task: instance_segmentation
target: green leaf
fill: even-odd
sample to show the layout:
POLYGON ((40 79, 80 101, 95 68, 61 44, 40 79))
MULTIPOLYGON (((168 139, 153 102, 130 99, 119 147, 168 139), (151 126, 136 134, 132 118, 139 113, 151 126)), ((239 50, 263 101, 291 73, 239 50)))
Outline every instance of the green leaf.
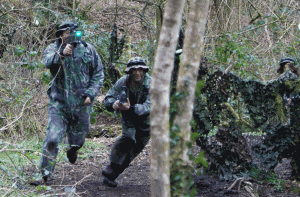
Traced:
POLYGON ((0 166, 3 171, 7 172, 8 171, 6 167, 2 165, 0 166))
POLYGON ((40 184, 37 188, 37 191, 39 191, 45 188, 45 186, 41 185, 40 184))
POLYGON ((95 124, 96 123, 96 119, 97 118, 93 117, 91 119, 91 124, 95 124))
POLYGON ((205 86, 205 85, 203 81, 204 80, 199 80, 196 85, 196 93, 195 91, 196 95, 194 96, 199 97, 201 93, 202 88, 205 86))
POLYGON ((181 177, 182 176, 178 175, 174 178, 174 181, 177 181, 181 179, 181 177))
POLYGON ((207 162, 204 157, 204 151, 201 151, 195 161, 198 165, 200 162, 203 166, 207 168, 208 166, 207 162))
POLYGON ((29 56, 36 56, 37 54, 37 52, 35 51, 31 51, 27 54, 29 54, 29 56))
POLYGON ((16 56, 20 56, 24 54, 25 52, 25 50, 22 46, 18 45, 16 47, 15 45, 14 53, 16 56))
POLYGON ((199 133, 195 132, 194 131, 191 135, 191 140, 194 141, 198 138, 199 138, 199 133))
POLYGON ((36 62, 30 62, 29 66, 27 68, 28 70, 32 70, 36 69, 36 62))
POLYGON ((49 84, 51 82, 52 78, 51 74, 47 71, 45 71, 42 76, 41 80, 46 84, 49 84))

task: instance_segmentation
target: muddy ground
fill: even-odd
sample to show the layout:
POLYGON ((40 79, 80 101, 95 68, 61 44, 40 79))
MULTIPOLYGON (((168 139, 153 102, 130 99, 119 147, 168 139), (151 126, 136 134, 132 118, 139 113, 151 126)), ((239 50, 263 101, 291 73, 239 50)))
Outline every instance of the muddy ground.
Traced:
MULTIPOLYGON (((115 117, 108 117, 102 114, 97 117, 96 127, 100 130, 102 128, 102 136, 87 139, 87 141, 93 141, 103 145, 93 149, 92 153, 79 152, 79 157, 76 163, 73 165, 67 162, 60 162, 56 167, 55 173, 49 181, 47 185, 53 188, 47 191, 41 190, 40 192, 47 196, 81 196, 86 197, 103 196, 107 197, 111 196, 116 197, 146 197, 151 196, 150 181, 150 160, 151 156, 150 149, 150 142, 143 151, 117 179, 118 187, 114 188, 106 187, 102 183, 104 177, 101 173, 103 167, 107 164, 109 153, 113 143, 120 132, 120 119, 115 117), (106 131, 111 127, 117 130, 115 134, 106 131)), ((286 181, 285 185, 286 191, 279 191, 275 189, 274 185, 266 184, 262 184, 253 180, 237 180, 234 185, 234 180, 230 181, 220 181, 217 175, 205 173, 194 177, 196 187, 198 192, 197 196, 210 197, 217 197, 234 196, 238 197, 261 196, 265 197, 270 196, 294 196, 300 196, 292 193, 292 187, 294 183, 290 181, 286 181), (231 186, 232 188, 228 190, 231 186)), ((278 170, 281 172, 290 170, 289 162, 285 160, 278 170)), ((196 145, 193 152, 198 153, 199 149, 196 145)))

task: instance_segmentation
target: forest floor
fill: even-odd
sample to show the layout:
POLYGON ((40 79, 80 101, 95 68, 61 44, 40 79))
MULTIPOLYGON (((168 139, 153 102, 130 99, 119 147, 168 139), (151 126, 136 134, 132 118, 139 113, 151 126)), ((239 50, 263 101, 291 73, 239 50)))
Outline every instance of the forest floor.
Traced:
MULTIPOLYGON (((126 197, 146 197, 151 196, 150 181, 150 175, 151 143, 148 144, 142 152, 117 179, 118 185, 115 189, 103 185, 102 181, 104 177, 101 173, 103 168, 108 162, 110 150, 120 131, 118 131, 114 138, 103 132, 103 136, 95 138, 86 139, 100 145, 95 147, 91 147, 89 152, 83 151, 79 151, 79 158, 75 164, 71 164, 67 161, 63 162, 59 162, 56 166, 55 172, 47 184, 51 189, 38 191, 38 193, 48 196, 85 196, 126 197)), ((199 176, 194 177, 196 187, 198 192, 197 196, 210 197, 217 197, 234 196, 238 197, 278 196, 293 197, 298 195, 292 193, 292 188, 293 182, 287 180, 285 183, 285 191, 278 191, 275 186, 268 183, 260 183, 254 180, 244 181, 238 181, 234 184, 234 180, 230 181, 221 181, 216 174, 210 174, 204 173, 199 176), (227 190, 233 185, 232 189, 227 190)), ((100 114, 97 118, 96 125, 100 125, 107 130, 109 127, 114 128, 120 128, 120 118, 107 116, 100 114)), ((287 163, 281 165, 279 171, 289 171, 291 166, 287 163)), ((195 146, 193 152, 199 153, 199 147, 195 146)), ((30 174, 31 169, 27 170, 30 174)))

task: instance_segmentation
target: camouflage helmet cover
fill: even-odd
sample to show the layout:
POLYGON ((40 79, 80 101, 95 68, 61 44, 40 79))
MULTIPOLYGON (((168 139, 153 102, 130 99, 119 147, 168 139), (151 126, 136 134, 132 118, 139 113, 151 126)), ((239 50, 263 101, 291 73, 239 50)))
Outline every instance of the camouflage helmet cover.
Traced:
POLYGON ((56 32, 56 37, 58 38, 64 30, 70 29, 74 29, 78 28, 78 26, 75 21, 71 20, 66 20, 68 21, 65 21, 59 26, 57 31, 56 32))
POLYGON ((282 58, 279 63, 281 67, 283 66, 287 63, 289 63, 293 62, 295 65, 295 63, 294 59, 288 57, 286 58, 282 58))
POLYGON ((143 58, 139 57, 134 57, 130 59, 129 60, 127 64, 127 68, 125 69, 125 73, 128 74, 131 69, 136 68, 141 68, 147 71, 146 72, 150 71, 149 70, 149 68, 146 64, 143 58))

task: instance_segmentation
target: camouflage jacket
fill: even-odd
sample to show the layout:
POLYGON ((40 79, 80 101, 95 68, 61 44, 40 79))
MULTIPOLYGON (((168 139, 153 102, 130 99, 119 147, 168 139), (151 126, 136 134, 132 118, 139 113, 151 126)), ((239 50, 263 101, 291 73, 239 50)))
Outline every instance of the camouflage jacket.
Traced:
POLYGON ((276 87, 281 95, 285 95, 289 97, 291 97, 294 95, 299 93, 299 81, 300 83, 298 76, 290 71, 291 70, 288 70, 283 73, 276 79, 268 82, 266 84, 266 88, 272 87, 276 87))
MULTIPOLYGON (((131 109, 127 111, 121 111, 122 117, 122 125, 128 127, 137 127, 143 130, 149 130, 150 124, 150 101, 149 92, 151 80, 150 74, 146 73, 143 83, 137 91, 136 97, 137 103, 133 106, 131 106, 131 109)), ((113 111, 112 107, 115 101, 118 100, 125 84, 125 81, 128 75, 126 75, 118 80, 115 84, 108 92, 106 95, 105 100, 105 105, 108 111, 113 111)), ((129 94, 129 90, 127 87, 127 97, 129 94)))
POLYGON ((78 44, 74 49, 74 55, 72 56, 61 57, 58 55, 59 51, 59 45, 57 40, 56 43, 52 43, 45 49, 44 54, 44 58, 43 63, 46 68, 49 68, 52 75, 54 79, 50 87, 47 92, 50 99, 50 101, 58 101, 70 108, 82 107, 85 99, 88 95, 92 101, 98 95, 99 89, 102 85, 104 80, 103 66, 100 58, 97 52, 94 47, 87 43, 87 47, 82 44, 78 44))

